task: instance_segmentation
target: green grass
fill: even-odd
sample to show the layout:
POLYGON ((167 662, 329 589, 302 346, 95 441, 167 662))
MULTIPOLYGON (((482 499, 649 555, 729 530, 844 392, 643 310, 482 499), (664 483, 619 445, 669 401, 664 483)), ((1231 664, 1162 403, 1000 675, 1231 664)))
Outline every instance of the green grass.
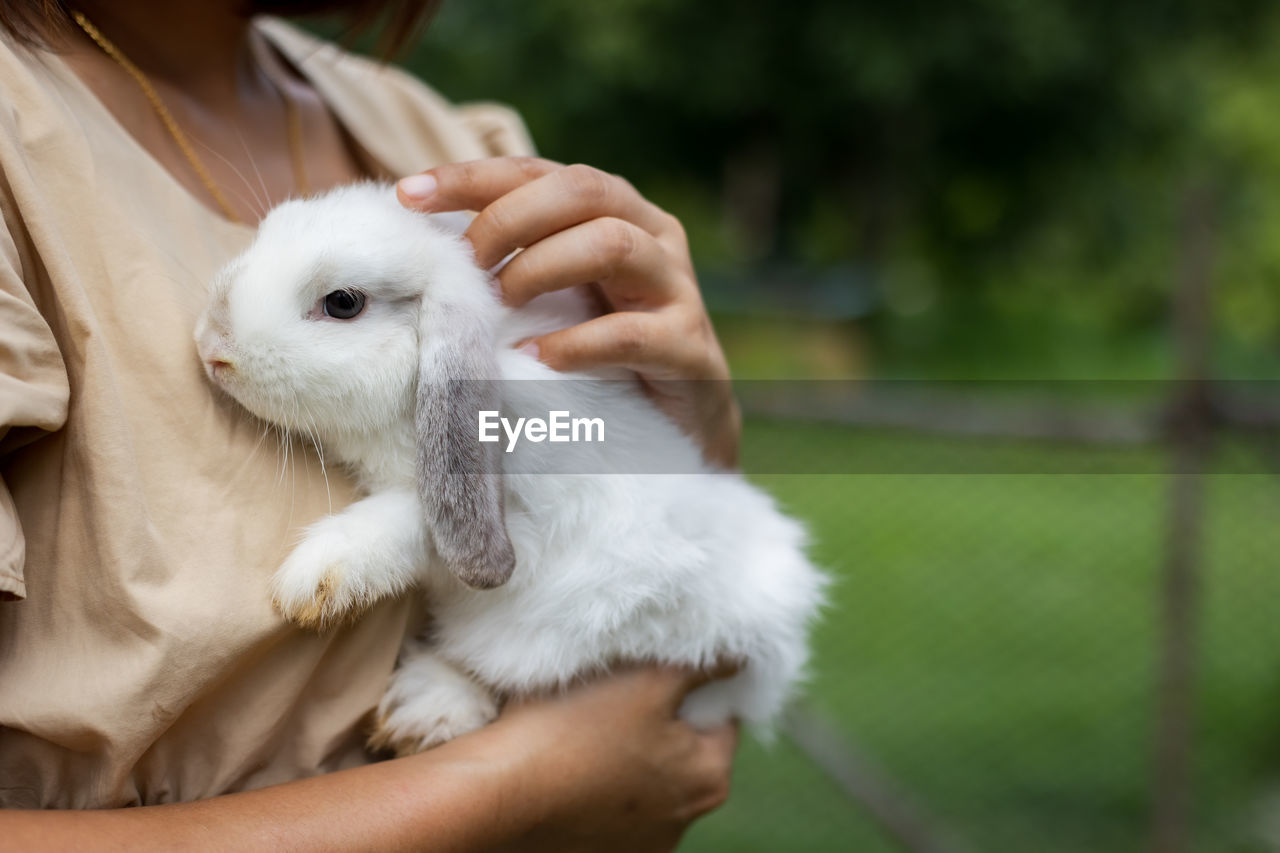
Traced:
MULTIPOLYGON (((811 703, 971 851, 1134 851, 1145 844, 1159 588, 1168 482, 1161 474, 891 474, 756 476, 792 513, 810 522, 817 557, 837 579, 831 610, 816 633, 811 703)), ((1280 476, 1216 475, 1209 477, 1195 759, 1197 851, 1249 851, 1252 811, 1260 794, 1280 777, 1280 620, 1275 613, 1280 594, 1280 476)), ((785 738, 769 749, 750 743, 742 749, 731 804, 693 829, 683 849, 691 851, 797 851, 892 850, 865 816, 785 738)), ((865 451, 884 464, 867 470, 929 470, 918 461, 1002 451, 973 442, 890 436, 832 427, 759 423, 748 425, 745 464, 782 441, 808 459, 865 451)), ((1019 471, 1158 470, 1148 450, 1127 459, 1085 449, 1018 447, 1019 471)))

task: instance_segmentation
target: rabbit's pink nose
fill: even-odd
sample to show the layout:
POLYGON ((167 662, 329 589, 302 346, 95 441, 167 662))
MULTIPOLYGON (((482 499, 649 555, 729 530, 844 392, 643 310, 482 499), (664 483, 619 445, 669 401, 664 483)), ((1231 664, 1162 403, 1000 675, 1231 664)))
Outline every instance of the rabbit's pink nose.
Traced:
POLYGON ((227 357, 219 355, 206 359, 206 363, 210 377, 216 380, 222 375, 229 371, 234 371, 234 364, 227 357))

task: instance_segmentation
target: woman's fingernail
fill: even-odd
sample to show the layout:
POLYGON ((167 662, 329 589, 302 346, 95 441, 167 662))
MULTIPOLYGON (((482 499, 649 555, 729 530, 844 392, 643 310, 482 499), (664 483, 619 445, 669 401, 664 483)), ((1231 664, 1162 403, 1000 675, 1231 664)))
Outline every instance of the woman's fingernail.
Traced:
POLYGON ((539 359, 540 350, 536 341, 528 340, 518 346, 516 350, 535 359, 539 359))
POLYGON ((424 201, 434 193, 437 187, 437 182, 433 175, 419 174, 401 179, 398 183, 399 190, 405 197, 412 201, 424 201))

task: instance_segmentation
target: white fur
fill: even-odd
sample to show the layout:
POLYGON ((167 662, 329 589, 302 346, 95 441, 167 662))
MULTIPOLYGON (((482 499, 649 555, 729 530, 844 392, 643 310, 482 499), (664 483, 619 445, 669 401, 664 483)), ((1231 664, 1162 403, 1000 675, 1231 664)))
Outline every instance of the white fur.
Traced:
POLYGON ((433 745, 493 719, 492 694, 518 694, 554 687, 620 661, 657 661, 702 667, 722 658, 747 662, 738 676, 694 691, 681 713, 699 726, 735 717, 765 725, 778 713, 806 664, 808 626, 819 608, 825 579, 805 557, 805 531, 740 476, 704 464, 698 449, 632 382, 502 383, 504 411, 610 411, 607 446, 575 445, 584 471, 638 472, 659 455, 682 474, 543 474, 545 446, 525 443, 503 457, 506 525, 516 553, 516 570, 507 585, 486 591, 470 590, 434 564, 429 536, 414 488, 413 398, 421 348, 418 311, 465 311, 487 318, 494 337, 468 345, 495 348, 502 379, 593 378, 558 374, 512 346, 524 339, 587 319, 587 304, 573 290, 550 294, 514 311, 503 306, 455 228, 401 208, 387 186, 367 184, 280 206, 264 220, 255 244, 218 276, 196 334, 202 358, 233 363, 212 377, 252 412, 289 429, 311 435, 356 472, 369 497, 314 526, 276 575, 274 590, 281 612, 303 624, 321 627, 415 583, 426 589, 431 616, 431 649, 408 645, 382 707, 379 740, 402 750, 433 745), (365 314, 344 323, 317 316, 314 308, 326 293, 347 286, 369 293, 365 314), (464 671, 482 688, 461 686, 464 671))
POLYGON ((417 641, 406 642, 389 687, 377 709, 377 727, 374 732, 373 745, 379 748, 391 748, 402 754, 419 752, 485 725, 497 716, 497 703, 488 691, 443 659, 424 643, 417 641))

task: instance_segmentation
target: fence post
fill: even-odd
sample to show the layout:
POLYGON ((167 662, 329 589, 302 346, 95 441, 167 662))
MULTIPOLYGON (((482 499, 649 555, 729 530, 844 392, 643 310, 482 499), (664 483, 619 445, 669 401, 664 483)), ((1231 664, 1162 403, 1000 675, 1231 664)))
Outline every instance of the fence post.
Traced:
POLYGON ((1166 548, 1160 591, 1161 611, 1150 839, 1152 853, 1184 853, 1191 847, 1192 771, 1197 621, 1204 508, 1204 472, 1210 450, 1215 415, 1209 387, 1212 327, 1211 283, 1214 252, 1214 198, 1208 186, 1189 188, 1182 201, 1181 252, 1172 304, 1173 337, 1179 375, 1170 401, 1168 435, 1172 457, 1166 548))

